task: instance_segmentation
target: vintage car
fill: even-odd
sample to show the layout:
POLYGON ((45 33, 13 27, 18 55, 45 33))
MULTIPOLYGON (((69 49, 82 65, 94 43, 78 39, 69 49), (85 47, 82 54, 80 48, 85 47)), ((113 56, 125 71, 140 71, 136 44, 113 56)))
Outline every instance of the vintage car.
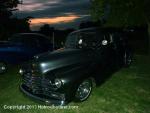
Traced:
POLYGON ((112 31, 108 29, 94 28, 87 28, 85 29, 79 30, 71 33, 67 38, 64 48, 51 52, 49 52, 35 56, 33 60, 22 65, 19 71, 22 77, 22 82, 20 86, 21 91, 28 96, 41 101, 45 102, 49 104, 60 105, 64 105, 73 100, 80 102, 85 101, 90 95, 92 91, 93 86, 99 85, 111 74, 117 70, 124 66, 129 66, 131 62, 131 57, 130 50, 127 43, 124 33, 116 31, 112 31))
POLYGON ((40 34, 34 33, 18 33, 20 34, 16 34, 9 38, 8 41, 6 41, 0 42, 0 73, 4 73, 7 69, 7 66, 10 64, 16 64, 20 63, 24 61, 30 60, 33 56, 38 54, 41 53, 48 51, 52 51, 53 50, 53 46, 50 41, 46 36, 40 34))

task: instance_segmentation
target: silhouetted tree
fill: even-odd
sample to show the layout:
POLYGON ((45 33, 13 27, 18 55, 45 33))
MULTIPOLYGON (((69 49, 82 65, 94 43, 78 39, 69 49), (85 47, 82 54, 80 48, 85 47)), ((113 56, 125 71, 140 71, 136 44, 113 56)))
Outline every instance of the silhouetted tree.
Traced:
POLYGON ((0 3, 0 23, 3 23, 4 22, 12 16, 12 11, 16 9, 13 8, 16 8, 19 3, 19 1, 17 0, 1 0, 0 3))
POLYGON ((22 32, 26 32, 30 31, 29 24, 29 18, 20 19, 14 18, 12 18, 13 11, 17 10, 16 8, 19 3, 20 3, 19 0, 1 0, 0 3, 0 38, 1 40, 6 39, 11 35, 15 33, 22 32))
POLYGON ((40 33, 41 33, 50 37, 52 37, 54 30, 55 30, 54 27, 50 27, 50 25, 48 24, 44 24, 44 25, 40 27, 40 33))
POLYGON ((85 22, 81 22, 79 26, 79 29, 85 28, 94 27, 101 26, 101 22, 99 21, 96 22, 92 21, 87 21, 85 22))

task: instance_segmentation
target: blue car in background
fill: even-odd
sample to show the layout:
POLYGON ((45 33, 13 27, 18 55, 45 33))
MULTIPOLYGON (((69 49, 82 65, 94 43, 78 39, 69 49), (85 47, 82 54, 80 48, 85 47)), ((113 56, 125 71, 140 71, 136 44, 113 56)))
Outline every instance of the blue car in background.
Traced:
POLYGON ((41 34, 35 33, 18 33, 20 34, 16 34, 9 38, 8 41, 4 41, 0 42, 0 73, 2 73, 6 72, 8 64, 18 64, 25 61, 32 59, 32 57, 38 54, 49 51, 53 51, 53 45, 49 39, 45 36, 41 34))

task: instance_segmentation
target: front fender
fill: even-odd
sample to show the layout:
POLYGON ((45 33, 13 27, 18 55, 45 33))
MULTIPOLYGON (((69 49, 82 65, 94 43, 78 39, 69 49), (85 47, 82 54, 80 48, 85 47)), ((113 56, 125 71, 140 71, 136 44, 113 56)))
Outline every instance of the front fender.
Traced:
POLYGON ((80 65, 82 66, 77 66, 69 68, 69 67, 67 68, 66 66, 65 70, 63 69, 59 70, 55 71, 57 70, 53 71, 53 72, 55 76, 56 77, 62 80, 63 84, 63 86, 59 89, 56 91, 63 93, 67 94, 66 95, 66 98, 68 101, 72 99, 72 96, 73 98, 75 93, 77 86, 78 88, 79 83, 80 83, 85 79, 91 76, 92 76, 92 74, 91 69, 87 69, 89 68, 88 64, 87 66, 80 65))

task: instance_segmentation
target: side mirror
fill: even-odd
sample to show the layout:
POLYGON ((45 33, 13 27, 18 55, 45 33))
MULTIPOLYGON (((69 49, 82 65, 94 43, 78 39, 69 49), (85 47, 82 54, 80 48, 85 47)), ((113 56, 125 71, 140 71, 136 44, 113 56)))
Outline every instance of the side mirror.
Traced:
POLYGON ((105 39, 103 40, 102 41, 102 45, 106 46, 108 43, 109 42, 105 39))

